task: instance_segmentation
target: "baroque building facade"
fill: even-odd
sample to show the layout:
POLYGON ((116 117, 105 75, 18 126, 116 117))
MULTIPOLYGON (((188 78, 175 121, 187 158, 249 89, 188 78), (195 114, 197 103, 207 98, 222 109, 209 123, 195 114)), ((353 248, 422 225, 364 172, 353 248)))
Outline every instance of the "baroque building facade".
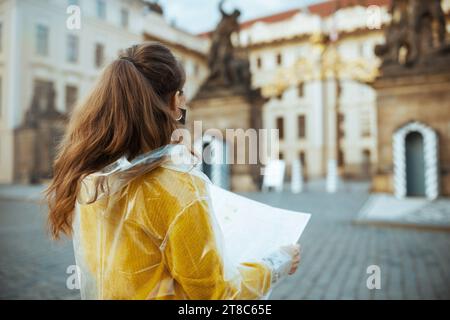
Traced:
POLYGON ((158 5, 141 0, 2 0, 0 4, 0 183, 21 182, 25 183, 40 182, 50 177, 52 161, 56 151, 55 149, 64 129, 67 117, 77 101, 87 94, 105 65, 117 56, 119 51, 131 45, 146 40, 153 31, 155 25, 164 26, 160 30, 162 35, 178 44, 183 43, 184 50, 175 50, 180 59, 184 62, 189 80, 187 91, 188 96, 192 96, 204 77, 205 68, 198 60, 203 61, 206 49, 204 40, 180 31, 168 23, 161 24, 163 11, 158 5), (80 28, 71 29, 66 26, 67 20, 74 12, 67 9, 74 5, 80 8, 80 28))
POLYGON ((330 160, 336 160, 340 175, 349 178, 366 178, 372 174, 377 157, 376 95, 370 84, 375 78, 379 62, 373 51, 375 45, 382 42, 382 31, 389 18, 387 11, 388 1, 328 1, 307 7, 249 21, 243 24, 239 42, 249 50, 254 87, 260 87, 269 99, 263 109, 263 127, 279 129, 280 141, 280 158, 286 161, 289 175, 290 164, 297 159, 302 162, 304 175, 311 178, 323 177, 327 172, 327 166, 330 160), (372 18, 373 25, 368 24, 372 18))
MULTIPOLYGON (((303 163, 305 177, 320 177, 326 175, 329 161, 334 159, 337 163, 339 175, 345 178, 367 178, 378 172, 379 152, 386 144, 386 140, 379 141, 379 128, 384 126, 385 121, 377 118, 377 92, 373 85, 380 71, 381 60, 374 52, 376 46, 386 42, 384 34, 392 18, 391 6, 395 2, 388 0, 348 1, 332 0, 241 23, 240 38, 235 40, 246 48, 250 58, 253 86, 261 88, 269 99, 263 108, 263 128, 278 128, 280 133, 280 157, 289 165, 296 158, 303 163)), ((445 18, 444 28, 449 29, 450 0, 439 1, 445 18)))

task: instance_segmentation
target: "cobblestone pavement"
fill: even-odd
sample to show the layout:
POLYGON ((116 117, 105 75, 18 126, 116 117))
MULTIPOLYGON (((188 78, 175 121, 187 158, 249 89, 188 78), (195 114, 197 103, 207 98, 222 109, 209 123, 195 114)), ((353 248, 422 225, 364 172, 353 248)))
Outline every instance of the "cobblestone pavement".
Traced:
POLYGON ((73 255, 72 244, 68 241, 57 243, 49 240, 45 230, 45 207, 35 203, 6 200, 0 200, 0 299, 73 299, 79 298, 79 292, 66 289, 67 266, 75 264, 73 255))
MULTIPOLYGON (((298 272, 281 283, 274 290, 271 298, 278 299, 450 299, 450 233, 425 231, 410 229, 388 228, 354 225, 352 221, 368 196, 363 188, 350 188, 333 196, 314 189, 298 196, 289 193, 275 194, 250 194, 252 198, 278 207, 313 213, 312 218, 301 239, 302 251, 302 261, 298 272), (367 275, 366 270, 369 265, 378 265, 381 270, 381 290, 369 290, 366 286, 367 275)), ((33 202, 22 202, 15 200, 0 200, 0 299, 79 299, 79 292, 65 288, 67 266, 74 264, 71 242, 51 243, 44 232, 45 208, 33 202)))
POLYGON ((299 195, 285 194, 267 197, 263 194, 256 194, 251 197, 279 207, 312 213, 312 218, 300 240, 303 251, 301 264, 297 273, 281 284, 272 294, 272 299, 450 299, 450 233, 396 228, 384 228, 354 225, 352 221, 368 196, 365 192, 355 191, 349 193, 340 193, 332 195, 316 192, 299 195), (381 271, 381 289, 369 290, 365 284, 369 276, 366 272, 369 265, 378 265, 381 271))

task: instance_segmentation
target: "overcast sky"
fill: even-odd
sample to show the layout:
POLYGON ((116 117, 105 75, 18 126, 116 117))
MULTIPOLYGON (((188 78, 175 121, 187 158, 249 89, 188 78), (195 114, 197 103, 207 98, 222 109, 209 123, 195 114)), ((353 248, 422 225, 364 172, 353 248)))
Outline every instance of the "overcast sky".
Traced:
MULTIPOLYGON (((159 0, 164 9, 166 18, 170 21, 175 21, 176 26, 193 33, 199 33, 213 29, 217 23, 220 16, 217 7, 220 0, 159 0)), ((320 2, 324 0, 226 0, 224 7, 227 12, 238 7, 241 11, 241 21, 272 14, 295 8, 298 8, 308 4, 320 2)))

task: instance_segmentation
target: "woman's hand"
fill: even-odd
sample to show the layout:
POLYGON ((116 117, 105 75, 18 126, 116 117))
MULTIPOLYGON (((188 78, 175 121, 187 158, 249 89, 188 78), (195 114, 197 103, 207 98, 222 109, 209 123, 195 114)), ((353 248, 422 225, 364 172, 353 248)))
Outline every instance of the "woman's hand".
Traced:
POLYGON ((294 274, 297 270, 300 262, 301 257, 300 256, 300 245, 298 244, 294 244, 296 245, 291 245, 282 247, 282 250, 289 254, 292 258, 292 260, 291 267, 289 271, 289 275, 290 275, 294 274))

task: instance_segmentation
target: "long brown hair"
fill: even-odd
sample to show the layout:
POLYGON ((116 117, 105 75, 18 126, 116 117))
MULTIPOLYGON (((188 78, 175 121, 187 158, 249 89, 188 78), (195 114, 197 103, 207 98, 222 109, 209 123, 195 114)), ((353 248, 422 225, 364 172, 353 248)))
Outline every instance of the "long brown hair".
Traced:
POLYGON ((46 192, 49 209, 48 221, 50 234, 57 240, 61 233, 71 235, 74 208, 81 180, 88 175, 101 169, 125 155, 129 160, 142 153, 150 151, 170 143, 172 133, 177 127, 177 122, 171 114, 168 106, 177 90, 181 90, 185 81, 185 75, 182 67, 167 47, 157 43, 144 43, 127 49, 105 69, 88 97, 76 108, 71 118, 64 138, 59 147, 59 151, 54 163, 54 177, 46 192))

